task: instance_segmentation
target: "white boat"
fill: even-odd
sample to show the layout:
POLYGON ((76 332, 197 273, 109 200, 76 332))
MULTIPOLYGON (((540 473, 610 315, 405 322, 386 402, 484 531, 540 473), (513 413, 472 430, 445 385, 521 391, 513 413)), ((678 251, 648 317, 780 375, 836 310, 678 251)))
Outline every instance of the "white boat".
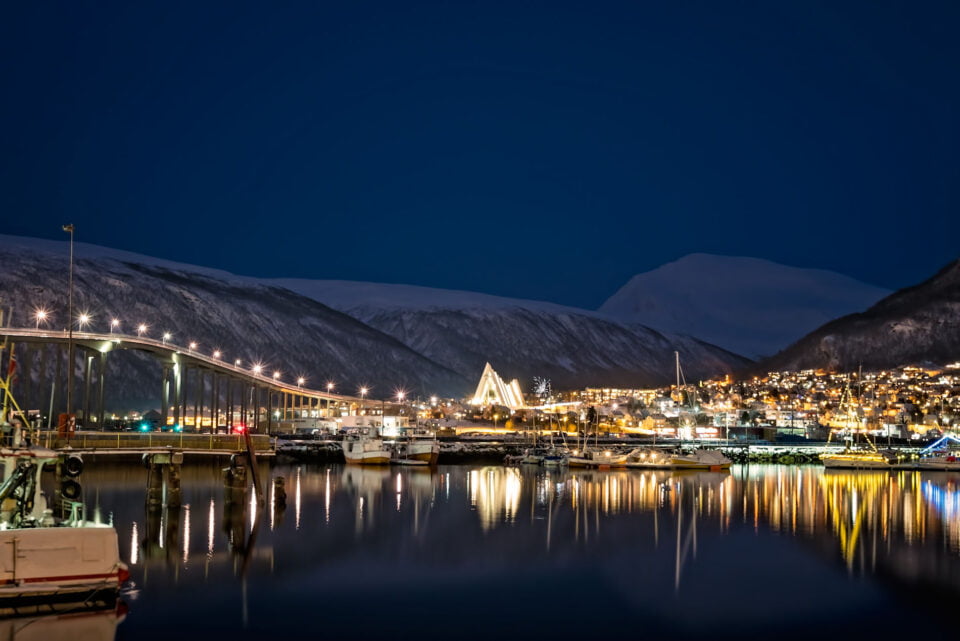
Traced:
POLYGON ((627 454, 625 463, 625 467, 632 469, 669 469, 672 467, 671 454, 659 449, 650 447, 648 448, 636 448, 627 454))
POLYGON ((597 468, 624 467, 626 463, 627 454, 623 454, 617 453, 609 449, 591 448, 585 448, 580 450, 573 450, 567 458, 567 465, 572 468, 597 468))
MULTIPOLYGON (((56 519, 41 489, 41 477, 44 466, 57 466, 60 456, 57 452, 44 448, 16 446, 0 449, 3 479, 0 487, 0 611, 23 611, 17 604, 26 603, 32 606, 53 609, 56 603, 100 601, 107 603, 116 601, 118 588, 130 577, 127 566, 120 561, 117 534, 113 527, 84 520, 81 503, 69 499, 70 518, 64 520, 56 519)), ((71 457, 62 467, 75 470, 83 469, 79 457, 71 457)), ((63 495, 73 492, 67 479, 62 487, 63 495)), ((19 441, 19 434, 15 432, 14 442, 19 441)))
POLYGON ((390 463, 392 456, 392 451, 384 442, 375 427, 360 427, 357 432, 348 434, 344 438, 342 445, 345 461, 349 464, 372 465, 385 465, 390 463))
POLYGON ((715 470, 728 469, 733 462, 718 450, 696 449, 688 453, 675 453, 670 456, 670 467, 673 469, 698 469, 715 470))

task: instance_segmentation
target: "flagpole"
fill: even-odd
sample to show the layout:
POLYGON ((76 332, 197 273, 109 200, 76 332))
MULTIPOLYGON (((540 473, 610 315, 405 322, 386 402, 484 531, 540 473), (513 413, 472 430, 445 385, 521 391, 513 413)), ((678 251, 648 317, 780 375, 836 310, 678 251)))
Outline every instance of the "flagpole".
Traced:
POLYGON ((68 299, 68 356, 67 363, 68 369, 66 399, 66 412, 68 415, 72 414, 73 374, 74 376, 74 349, 72 332, 73 320, 73 250, 74 227, 73 224, 63 225, 63 231, 70 233, 70 245, 68 299))

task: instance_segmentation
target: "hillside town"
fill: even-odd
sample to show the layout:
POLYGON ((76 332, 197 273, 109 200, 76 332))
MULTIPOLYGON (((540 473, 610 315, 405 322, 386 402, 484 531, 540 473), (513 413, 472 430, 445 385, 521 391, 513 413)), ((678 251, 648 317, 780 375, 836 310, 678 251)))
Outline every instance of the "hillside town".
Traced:
POLYGON ((468 403, 436 402, 420 406, 419 418, 440 424, 489 423, 497 430, 523 430, 594 431, 685 439, 726 439, 754 441, 826 440, 833 435, 864 433, 878 439, 915 440, 935 438, 954 430, 960 418, 960 361, 940 367, 905 367, 874 372, 830 372, 823 370, 772 372, 740 381, 728 377, 651 389, 587 388, 579 391, 553 393, 541 380, 534 391, 522 395, 519 380, 505 384, 491 368, 486 369, 476 394, 468 403))

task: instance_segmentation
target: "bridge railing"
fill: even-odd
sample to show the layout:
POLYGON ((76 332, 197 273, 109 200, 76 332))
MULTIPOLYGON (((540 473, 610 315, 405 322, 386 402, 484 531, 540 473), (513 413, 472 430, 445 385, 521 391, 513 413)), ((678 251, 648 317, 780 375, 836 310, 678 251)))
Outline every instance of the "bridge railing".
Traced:
MULTIPOLYGON (((69 438, 59 436, 56 431, 45 431, 40 433, 40 445, 54 449, 64 448, 68 446, 77 449, 86 449, 137 450, 159 448, 169 448, 188 451, 241 452, 247 450, 243 435, 239 434, 215 434, 149 433, 144 434, 124 432, 78 432, 69 438)), ((250 434, 252 445, 257 452, 268 452, 274 449, 269 435, 261 434, 250 434)))

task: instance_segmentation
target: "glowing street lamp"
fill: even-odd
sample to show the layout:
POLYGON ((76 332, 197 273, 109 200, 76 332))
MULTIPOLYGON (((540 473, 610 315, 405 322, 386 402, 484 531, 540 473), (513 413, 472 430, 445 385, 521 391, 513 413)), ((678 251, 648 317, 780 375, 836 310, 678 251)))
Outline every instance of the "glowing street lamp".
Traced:
POLYGON ((369 390, 365 387, 361 387, 359 391, 360 392, 361 400, 360 408, 357 409, 359 413, 359 409, 362 409, 364 401, 365 396, 369 390))
POLYGON ((91 321, 91 317, 88 313, 84 312, 79 315, 77 319, 78 326, 82 331, 91 321))
POLYGON ((275 380, 279 380, 281 373, 278 371, 274 371, 273 375, 273 379, 275 380))
POLYGON ((110 334, 114 333, 115 330, 119 328, 120 323, 119 319, 115 318, 112 318, 110 324, 110 334))
POLYGON ((333 382, 328 382, 326 385, 327 392, 331 394, 332 390, 334 387, 335 386, 333 382))
POLYGON ((302 377, 298 377, 297 382, 298 389, 299 387, 300 389, 305 382, 305 378, 301 376, 302 377))
POLYGON ((252 367, 253 371, 256 375, 260 375, 262 370, 262 366, 260 364, 256 364, 252 367))
POLYGON ((48 314, 47 310, 41 308, 36 309, 34 314, 36 321, 36 328, 39 329, 39 325, 42 321, 46 324, 48 314))
POLYGON ((195 351, 197 347, 197 343, 192 341, 189 344, 189 350, 194 351, 195 351))
POLYGON ((213 352, 213 358, 216 359, 220 359, 221 357, 221 351, 218 349, 213 352))
POLYGON ((397 391, 397 399, 400 404, 403 400, 405 396, 405 392, 403 391, 397 391))
POLYGON ((138 325, 137 330, 137 335, 141 337, 147 332, 148 326, 142 323, 138 325))
POLYGON ((168 332, 164 332, 162 336, 162 343, 165 345, 167 341, 171 339, 172 335, 168 332))

